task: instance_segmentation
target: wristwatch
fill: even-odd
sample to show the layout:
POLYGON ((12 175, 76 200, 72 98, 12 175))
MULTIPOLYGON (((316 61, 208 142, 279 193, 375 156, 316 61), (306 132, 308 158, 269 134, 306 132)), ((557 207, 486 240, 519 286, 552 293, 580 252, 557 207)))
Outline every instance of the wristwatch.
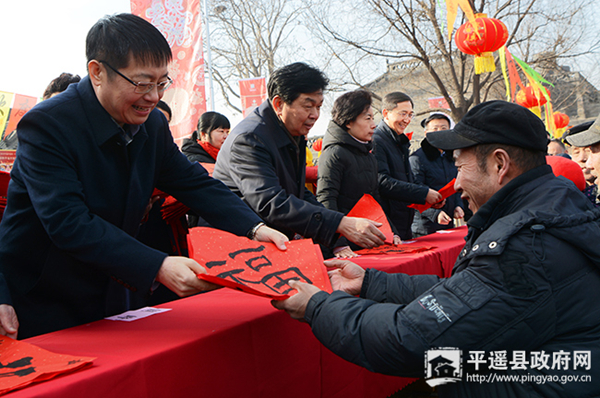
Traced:
POLYGON ((252 240, 254 240, 256 233, 261 226, 267 225, 263 222, 259 222, 248 232, 247 237, 252 240))

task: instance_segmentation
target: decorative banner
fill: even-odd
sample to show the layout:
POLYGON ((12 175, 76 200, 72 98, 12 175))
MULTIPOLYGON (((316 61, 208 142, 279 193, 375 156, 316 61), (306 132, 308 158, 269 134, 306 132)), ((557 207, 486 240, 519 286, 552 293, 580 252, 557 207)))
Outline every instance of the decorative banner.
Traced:
POLYGON ((4 139, 4 132, 9 115, 11 107, 13 100, 14 94, 8 92, 0 91, 0 138, 4 139))
POLYGON ((206 268, 208 274, 199 274, 198 278, 220 285, 241 290, 248 293, 275 299, 285 299, 293 295, 294 290, 287 284, 291 280, 297 280, 314 285, 328 292, 332 291, 326 268, 323 263, 323 259, 319 246, 314 244, 311 239, 295 240, 287 243, 287 250, 281 251, 272 243, 255 241, 213 228, 201 227, 191 228, 188 238, 189 256, 206 268))
POLYGON ((355 205, 347 215, 349 217, 356 217, 365 218, 384 224, 379 229, 386 236, 385 243, 393 244, 393 233, 388 220, 383 210, 377 201, 369 194, 364 194, 363 196, 355 205))
POLYGON ((0 336, 0 395, 26 386, 33 383, 48 380, 62 374, 81 369, 91 364, 95 358, 56 354, 22 341, 17 341, 5 336, 0 336))
POLYGON ((29 111, 37 102, 39 98, 24 95, 20 94, 14 94, 14 102, 8 119, 8 123, 2 138, 8 137, 17 127, 18 122, 20 121, 27 111, 29 111))
MULTIPOLYGON (((454 184, 456 179, 455 178, 451 180, 451 181, 438 191, 442 196, 442 200, 446 199, 452 195, 456 193, 456 191, 454 188, 454 184)), ((433 205, 425 203, 427 204, 412 204, 407 207, 415 209, 421 213, 429 208, 433 205)))
POLYGON ((429 108, 433 109, 437 109, 440 108, 449 110, 451 109, 448 103, 445 98, 442 96, 440 97, 428 98, 428 100, 429 108))
POLYGON ((197 127, 199 116, 206 111, 206 102, 204 78, 204 62, 202 44, 201 10, 199 0, 131 0, 131 12, 149 21, 164 35, 173 53, 173 60, 169 67, 169 74, 175 83, 167 90, 163 99, 171 107, 173 114, 170 126, 174 140, 179 146, 197 127))
POLYGON ((244 118, 263 102, 265 101, 267 97, 266 83, 264 76, 259 78, 254 78, 241 80, 239 81, 241 101, 242 105, 243 114, 244 118))
POLYGON ((0 171, 10 171, 14 162, 16 158, 16 150, 0 150, 0 171))
POLYGON ((469 0, 446 0, 447 17, 448 31, 448 40, 451 40, 454 23, 457 15, 458 7, 460 7, 469 21, 472 22, 475 20, 475 16, 469 0))

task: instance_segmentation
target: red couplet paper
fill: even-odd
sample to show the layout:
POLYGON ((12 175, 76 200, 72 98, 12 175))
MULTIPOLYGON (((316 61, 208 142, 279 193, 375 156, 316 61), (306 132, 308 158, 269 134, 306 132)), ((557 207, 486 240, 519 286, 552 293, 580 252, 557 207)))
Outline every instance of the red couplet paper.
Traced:
POLYGON ((80 357, 58 354, 53 353, 22 341, 17 341, 5 336, 0 336, 0 396, 14 390, 24 387, 30 384, 47 380, 62 374, 74 371, 90 365, 95 358, 85 357, 80 357))
POLYGON ((350 217, 356 217, 365 218, 384 224, 379 229, 386 235, 385 243, 393 244, 393 233, 384 211, 376 200, 370 194, 364 194, 363 196, 355 205, 347 215, 350 217))
POLYGON ((207 274, 198 274, 199 278, 219 285, 237 289, 252 294, 275 299, 287 299, 296 291, 287 284, 291 280, 297 280, 314 285, 328 292, 332 290, 319 246, 314 244, 311 239, 295 240, 287 243, 287 250, 281 251, 272 243, 254 241, 244 237, 239 237, 224 231, 205 227, 191 228, 188 237, 189 256, 206 268, 207 274))
MULTIPOLYGON (((456 191, 454 188, 454 184, 456 179, 455 178, 451 180, 451 181, 438 191, 442 196, 442 200, 446 199, 452 195, 456 193, 456 191)), ((429 204, 412 204, 407 207, 409 207, 415 209, 420 212, 422 213, 424 211, 428 209, 433 205, 429 204)))
POLYGON ((436 248, 436 246, 423 246, 401 245, 392 245, 386 244, 375 248, 367 249, 363 249, 355 252, 356 254, 365 255, 392 255, 401 254, 418 253, 427 251, 432 250, 436 248))

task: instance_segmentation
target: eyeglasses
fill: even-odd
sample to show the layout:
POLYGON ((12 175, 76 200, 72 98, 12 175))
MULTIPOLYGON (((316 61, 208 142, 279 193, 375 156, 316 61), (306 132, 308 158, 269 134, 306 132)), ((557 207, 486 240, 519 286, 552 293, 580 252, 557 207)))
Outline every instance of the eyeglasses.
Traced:
POLYGON ((398 115, 399 116, 404 119, 408 118, 409 119, 413 119, 414 117, 414 112, 408 112, 404 111, 400 112, 393 112, 392 110, 392 113, 394 113, 398 115))
POLYGON ((105 61, 99 61, 107 66, 116 73, 135 86, 134 92, 140 94, 145 94, 151 91, 156 87, 159 93, 164 92, 174 81, 169 77, 167 77, 167 80, 159 83, 143 82, 135 82, 124 75, 105 61))

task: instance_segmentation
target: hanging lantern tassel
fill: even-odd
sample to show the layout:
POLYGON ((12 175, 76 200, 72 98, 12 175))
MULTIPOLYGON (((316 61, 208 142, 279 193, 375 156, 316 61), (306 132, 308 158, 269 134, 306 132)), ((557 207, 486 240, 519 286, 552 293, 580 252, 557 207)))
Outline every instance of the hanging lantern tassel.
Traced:
POLYGON ((487 18, 486 14, 476 14, 476 21, 464 23, 457 31, 455 37, 455 42, 459 50, 467 54, 474 55, 475 73, 480 74, 486 72, 493 72, 496 68, 492 52, 496 51, 502 47, 506 42, 508 38, 508 31, 506 26, 499 20, 492 18, 487 18))
POLYGON ((491 52, 485 52, 475 56, 474 62, 475 70, 475 74, 479 74, 487 72, 492 72, 496 70, 494 58, 491 52))

